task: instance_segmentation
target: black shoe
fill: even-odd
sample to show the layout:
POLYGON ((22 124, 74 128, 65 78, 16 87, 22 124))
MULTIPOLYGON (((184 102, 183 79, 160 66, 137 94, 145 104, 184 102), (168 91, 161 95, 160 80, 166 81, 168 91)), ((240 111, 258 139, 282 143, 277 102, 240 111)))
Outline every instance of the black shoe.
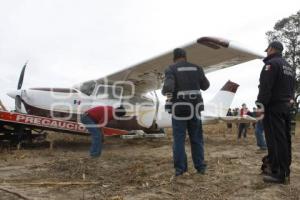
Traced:
POLYGON ((177 170, 179 171, 176 170, 175 172, 175 176, 179 176, 184 174, 184 173, 188 171, 181 171, 177 170))
POLYGON ((197 170, 197 173, 203 175, 205 174, 206 170, 206 168, 202 168, 204 169, 197 170))
POLYGON ((184 173, 182 172, 175 172, 175 175, 176 177, 182 175, 184 173))
POLYGON ((264 167, 261 173, 263 175, 271 176, 272 175, 272 171, 269 167, 265 167, 265 169, 264 167))
POLYGON ((263 181, 266 183, 270 183, 283 184, 288 184, 285 179, 286 178, 281 179, 283 178, 279 178, 271 175, 266 175, 263 177, 263 181))

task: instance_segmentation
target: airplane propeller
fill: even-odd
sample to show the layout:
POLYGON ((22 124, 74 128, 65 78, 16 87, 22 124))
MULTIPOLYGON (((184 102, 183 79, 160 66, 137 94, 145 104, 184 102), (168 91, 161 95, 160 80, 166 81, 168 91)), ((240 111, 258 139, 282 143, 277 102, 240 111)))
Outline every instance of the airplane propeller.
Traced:
POLYGON ((18 84, 17 88, 18 90, 21 89, 23 83, 25 71, 27 64, 27 62, 26 62, 23 67, 20 75, 18 84))
MULTIPOLYGON (((25 71, 27 64, 27 62, 26 62, 23 67, 20 75, 17 87, 18 92, 22 87, 24 78, 25 71)), ((21 91, 18 96, 17 94, 15 97, 15 109, 17 112, 21 112, 21 105, 22 101, 21 96, 21 91)))

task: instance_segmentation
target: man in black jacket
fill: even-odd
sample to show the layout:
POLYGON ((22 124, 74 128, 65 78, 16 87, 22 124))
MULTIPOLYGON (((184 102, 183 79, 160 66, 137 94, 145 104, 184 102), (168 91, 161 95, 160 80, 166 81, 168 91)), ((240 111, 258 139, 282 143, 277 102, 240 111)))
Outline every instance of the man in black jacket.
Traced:
POLYGON ((186 129, 188 130, 191 146, 192 157, 195 169, 201 174, 205 174, 206 166, 204 162, 204 154, 203 139, 201 118, 200 113, 204 108, 200 89, 205 90, 209 87, 209 82, 204 73, 202 68, 194 64, 187 62, 186 53, 183 49, 174 49, 173 56, 174 63, 165 71, 165 79, 162 94, 167 96, 167 101, 172 103, 170 111, 172 113, 173 143, 173 155, 175 172, 175 176, 181 175, 187 171, 187 159, 185 151, 185 143, 186 129))
POLYGON ((260 74, 259 93, 257 99, 257 103, 264 108, 265 115, 263 121, 265 131, 265 135, 268 149, 268 160, 271 170, 265 175, 263 180, 266 182, 281 183, 285 183, 289 180, 291 159, 291 136, 290 132, 291 128, 290 124, 291 120, 289 110, 291 109, 293 102, 295 90, 295 71, 282 56, 283 46, 280 42, 275 41, 270 43, 266 50, 267 56, 264 60, 265 64, 260 74))

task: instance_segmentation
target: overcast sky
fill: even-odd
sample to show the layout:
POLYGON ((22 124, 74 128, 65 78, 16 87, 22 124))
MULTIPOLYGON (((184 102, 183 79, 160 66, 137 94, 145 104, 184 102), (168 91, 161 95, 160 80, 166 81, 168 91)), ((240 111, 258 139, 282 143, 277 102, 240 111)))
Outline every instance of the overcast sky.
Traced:
MULTIPOLYGON (((24 81, 23 88, 36 87, 68 87, 80 82, 104 76, 195 40, 203 36, 215 36, 237 41, 249 47, 261 52, 267 47, 266 31, 271 30, 278 20, 296 13, 300 8, 299 0, 271 1, 230 1, 168 0, 112 0, 108 1, 90 0, 0 0, 0 92, 0 99, 12 109, 14 104, 12 99, 6 96, 6 92, 16 88, 20 72, 25 61, 29 61, 24 81)), ((204 98, 207 102, 222 86, 228 79, 241 84, 233 103, 234 107, 239 106, 245 101, 251 109, 257 96, 258 77, 262 66, 262 60, 251 61, 251 62, 216 72, 207 75, 211 83, 211 88, 204 93, 204 98)))

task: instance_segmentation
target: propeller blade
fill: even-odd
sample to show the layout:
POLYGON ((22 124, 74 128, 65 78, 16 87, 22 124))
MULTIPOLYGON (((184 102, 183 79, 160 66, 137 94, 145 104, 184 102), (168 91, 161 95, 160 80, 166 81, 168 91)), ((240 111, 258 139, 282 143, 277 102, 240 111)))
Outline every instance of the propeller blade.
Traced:
POLYGON ((15 108, 16 112, 21 112, 21 105, 22 101, 21 103, 21 98, 18 94, 15 98, 15 108))
POLYGON ((24 65, 20 75, 18 84, 17 88, 18 90, 21 89, 23 82, 25 71, 27 65, 27 61, 24 65))

